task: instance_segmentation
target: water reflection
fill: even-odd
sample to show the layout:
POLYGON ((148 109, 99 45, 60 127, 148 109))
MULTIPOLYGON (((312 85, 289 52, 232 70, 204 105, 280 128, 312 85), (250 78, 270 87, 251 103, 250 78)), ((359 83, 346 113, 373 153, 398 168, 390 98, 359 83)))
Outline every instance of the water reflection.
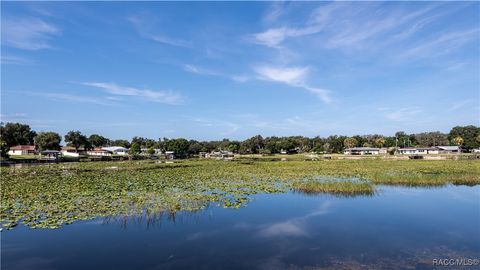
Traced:
POLYGON ((192 213, 180 212, 175 215, 165 213, 150 216, 103 218, 72 224, 57 230, 33 230, 21 226, 15 230, 2 232, 2 269, 223 269, 433 269, 432 260, 440 258, 478 258, 480 253, 480 187, 448 186, 434 189, 414 188, 380 187, 376 196, 338 197, 329 195, 269 194, 255 196, 248 206, 238 209, 225 209, 212 206, 204 210, 192 213))

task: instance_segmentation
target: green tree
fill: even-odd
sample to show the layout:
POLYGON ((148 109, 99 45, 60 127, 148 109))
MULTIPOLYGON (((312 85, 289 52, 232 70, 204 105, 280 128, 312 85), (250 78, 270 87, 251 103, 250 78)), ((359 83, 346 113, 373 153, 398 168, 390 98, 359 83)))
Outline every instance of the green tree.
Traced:
POLYGON ((106 146, 109 144, 110 140, 100 135, 96 134, 93 134, 89 136, 88 141, 89 142, 91 146, 95 147, 99 147, 106 146))
POLYGON ((376 147, 381 148, 386 144, 386 142, 385 138, 381 137, 380 137, 376 139, 375 138, 374 144, 376 147))
POLYGON ((464 142, 463 138, 459 136, 458 136, 454 138, 453 139, 452 141, 455 145, 460 146, 464 143, 464 142))
POLYGON ((83 147, 88 148, 89 144, 88 140, 86 136, 82 135, 80 131, 69 131, 64 137, 67 144, 74 147, 77 152, 79 148, 83 146, 83 147))
POLYGON ((183 138, 180 138, 176 139, 170 139, 165 142, 166 144, 166 151, 174 151, 176 157, 185 157, 187 156, 190 144, 189 141, 183 138))
POLYGON ((111 145, 114 146, 120 146, 126 148, 130 148, 130 144, 131 145, 129 141, 128 140, 118 139, 120 140, 115 140, 111 141, 111 145))
POLYGON ((154 150, 153 146, 149 148, 148 147, 147 153, 150 155, 154 155, 155 153, 155 148, 154 150))
POLYGON ((9 147, 17 145, 32 145, 34 142, 34 137, 36 136, 36 132, 30 129, 29 125, 18 123, 7 123, 4 127, 2 122, 0 126, 0 134, 5 144, 9 147))
POLYGON ((0 137, 0 157, 5 159, 10 157, 9 156, 8 151, 9 151, 9 147, 6 143, 2 137, 0 137))
POLYGON ((135 156, 141 153, 141 147, 139 143, 135 142, 130 146, 129 153, 130 155, 135 156))
POLYGON ((469 150, 472 149, 480 147, 480 141, 476 139, 480 134, 480 128, 472 125, 468 125, 470 126, 457 126, 453 128, 452 129, 449 134, 448 139, 453 143, 454 138, 459 137, 463 138, 463 147, 469 150))
POLYGON ((343 143, 344 147, 347 148, 352 148, 356 146, 358 142, 357 141, 355 138, 351 137, 352 138, 346 138, 343 143))
POLYGON ((60 150, 60 146, 61 138, 59 134, 54 132, 39 132, 34 139, 35 146, 41 151, 48 150, 60 150))
POLYGON ((434 132, 426 132, 415 134, 415 139, 418 144, 418 145, 425 146, 429 146, 448 145, 449 143, 447 134, 444 134, 438 131, 434 132))

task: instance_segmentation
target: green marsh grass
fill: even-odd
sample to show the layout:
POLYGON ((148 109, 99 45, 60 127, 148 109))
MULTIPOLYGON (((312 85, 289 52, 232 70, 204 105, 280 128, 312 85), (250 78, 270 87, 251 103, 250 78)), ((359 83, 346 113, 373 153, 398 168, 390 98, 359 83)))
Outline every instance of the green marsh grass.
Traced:
POLYGON ((460 161, 390 160, 331 160, 309 161, 300 160, 284 161, 274 161, 262 159, 261 161, 249 160, 230 161, 196 160, 184 160, 169 164, 145 161, 91 162, 68 163, 20 168, 1 168, 0 188, 0 221, 6 229, 21 223, 32 228, 56 228, 75 221, 102 217, 144 215, 155 215, 161 212, 170 213, 199 210, 211 204, 233 208, 238 208, 248 203, 252 194, 287 192, 291 190, 318 190, 323 193, 340 194, 351 194, 357 190, 366 191, 374 189, 376 185, 439 186, 450 184, 475 185, 480 184, 480 162, 465 160, 460 161), (321 177, 365 179, 369 182, 351 183, 336 181, 316 185, 309 183, 321 177))

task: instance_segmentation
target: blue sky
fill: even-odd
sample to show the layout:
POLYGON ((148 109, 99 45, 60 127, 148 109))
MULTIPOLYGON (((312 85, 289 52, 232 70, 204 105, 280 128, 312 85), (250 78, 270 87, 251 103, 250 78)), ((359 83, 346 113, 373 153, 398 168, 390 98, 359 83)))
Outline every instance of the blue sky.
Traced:
POLYGON ((86 134, 98 133, 113 139, 130 138, 136 135, 150 138, 179 137, 208 140, 225 138, 242 139, 258 134, 269 136, 297 135, 314 136, 369 134, 377 133, 390 135, 397 131, 416 132, 437 130, 447 132, 455 125, 479 124, 480 2, 195 2, 150 2, 136 3, 114 2, 53 2, 47 3, 21 2, 2 2, 1 22, 1 117, 3 122, 16 121, 30 124, 37 131, 55 131, 64 134, 70 130, 79 130, 86 134))

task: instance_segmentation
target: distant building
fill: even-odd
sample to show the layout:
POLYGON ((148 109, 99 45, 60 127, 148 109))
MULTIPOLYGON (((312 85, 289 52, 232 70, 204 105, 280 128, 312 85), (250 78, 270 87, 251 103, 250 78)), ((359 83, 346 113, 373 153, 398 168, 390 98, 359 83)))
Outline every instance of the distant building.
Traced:
POLYGON ((437 146, 435 147, 439 149, 439 153, 461 153, 461 148, 458 146, 437 146))
POLYGON ((41 152, 42 159, 53 160, 58 160, 58 158, 61 152, 56 150, 46 150, 41 152))
POLYGON ((173 151, 165 151, 164 155, 165 157, 165 159, 170 160, 176 159, 175 158, 175 152, 173 151))
POLYGON ((480 148, 475 148, 477 149, 472 149, 472 152, 475 153, 480 153, 480 148))
POLYGON ((213 151, 210 153, 206 154, 207 159, 208 158, 211 158, 219 160, 232 160, 234 156, 233 152, 229 151, 219 150, 221 151, 213 151))
POLYGON ((63 156, 72 157, 79 157, 80 155, 80 153, 85 153, 85 149, 83 148, 79 148, 78 151, 73 147, 69 146, 64 146, 66 147, 61 147, 61 151, 60 151, 63 156))
POLYGON ((87 151, 87 155, 92 156, 102 157, 103 156, 112 156, 112 152, 110 151, 105 150, 101 148, 95 148, 95 149, 87 151))
POLYGON ((434 146, 432 147, 416 147, 402 148, 398 149, 398 153, 404 155, 418 155, 437 154, 441 154, 460 153, 461 149, 457 146, 434 146))
POLYGON ((388 148, 380 148, 379 150, 379 154, 384 154, 384 155, 388 153, 388 148))
POLYGON ((11 147, 9 151, 8 152, 9 155, 33 155, 36 153, 34 145, 18 145, 11 147))
POLYGON ((116 155, 127 155, 129 149, 125 148, 126 147, 116 146, 112 146, 108 147, 102 147, 101 149, 109 152, 116 155))
POLYGON ((380 149, 379 148, 363 147, 356 147, 352 148, 348 148, 344 150, 344 154, 349 155, 379 155, 380 151, 380 149))

